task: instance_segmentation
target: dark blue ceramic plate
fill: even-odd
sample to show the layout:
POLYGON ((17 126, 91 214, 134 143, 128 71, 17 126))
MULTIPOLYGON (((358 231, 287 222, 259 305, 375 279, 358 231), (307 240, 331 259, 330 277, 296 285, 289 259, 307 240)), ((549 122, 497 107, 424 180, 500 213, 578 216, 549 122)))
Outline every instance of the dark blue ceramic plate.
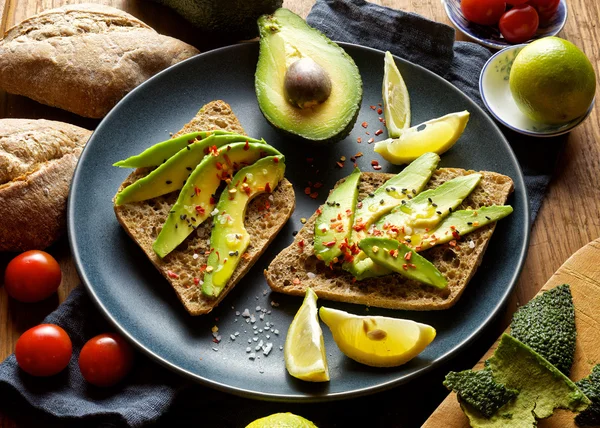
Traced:
MULTIPOLYGON (((501 49, 515 45, 506 41, 500 32, 497 26, 485 26, 470 22, 464 16, 461 10, 461 0, 442 0, 446 12, 453 25, 467 36, 477 42, 492 49, 501 49)), ((560 0, 559 6, 555 14, 550 21, 540 26, 531 41, 548 36, 553 36, 559 33, 565 25, 567 18, 567 6, 565 0, 560 0)))
MULTIPOLYGON (((403 317, 430 324, 437 329, 437 338, 419 357, 396 369, 373 369, 354 362, 339 352, 326 326, 324 332, 332 382, 321 384, 302 383, 286 374, 282 349, 288 327, 303 299, 270 292, 262 273, 274 256, 293 241, 292 232, 301 229, 301 217, 308 218, 325 199, 328 191, 337 180, 349 174, 353 168, 349 158, 361 150, 365 155, 356 161, 362 170, 371 171, 371 159, 379 159, 385 172, 398 172, 400 168, 387 163, 376 155, 367 141, 382 125, 371 106, 380 103, 384 58, 383 52, 358 46, 342 44, 358 65, 364 82, 364 99, 358 120, 350 136, 336 145, 316 146, 288 139, 274 130, 260 114, 254 91, 254 75, 258 54, 258 43, 248 43, 208 52, 174 66, 144 83, 123 99, 102 121, 85 148, 75 174, 69 200, 69 223, 70 242, 80 276, 104 315, 144 353, 179 374, 216 388, 241 395, 271 400, 312 401, 347 397, 373 392, 412 380, 456 354, 481 331, 501 308, 514 285, 523 263, 529 238, 529 214, 523 179, 516 160, 504 137, 488 116, 461 92, 441 78, 418 66, 396 59, 410 92, 414 124, 463 109, 471 111, 471 119, 461 140, 443 157, 442 165, 499 172, 511 176, 515 183, 515 191, 509 202, 515 213, 499 223, 481 266, 459 302, 452 309, 439 312, 409 312, 384 310, 349 304, 318 302, 355 313, 403 317), (168 284, 116 221, 111 200, 129 171, 111 166, 114 162, 138 153, 152 144, 166 139, 191 119, 202 105, 214 99, 223 99, 231 105, 249 135, 263 137, 286 155, 286 176, 295 185, 297 208, 291 219, 254 267, 212 314, 198 317, 189 316, 168 284), (325 183, 316 200, 304 194, 308 180, 325 183), (252 325, 236 314, 247 308, 257 321, 252 325), (274 344, 270 354, 255 350, 261 342, 274 344), (214 343, 211 327, 219 326, 220 344, 214 343), (342 170, 335 165, 342 155, 349 159, 342 170), (250 360, 247 347, 258 357, 250 360), (370 123, 366 130, 361 125, 362 121, 370 123), (314 158, 312 165, 305 158, 314 158)), ((385 132, 375 139, 387 138, 385 132)))

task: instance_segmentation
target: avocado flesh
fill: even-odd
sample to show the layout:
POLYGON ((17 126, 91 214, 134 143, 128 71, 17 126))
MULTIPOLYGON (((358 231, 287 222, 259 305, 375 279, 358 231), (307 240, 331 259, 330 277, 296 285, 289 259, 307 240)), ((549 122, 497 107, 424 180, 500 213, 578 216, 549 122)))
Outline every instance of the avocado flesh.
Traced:
MULTIPOLYGON (((444 218, 468 196, 481 180, 481 174, 471 174, 466 176, 457 177, 444 183, 436 188, 418 194, 408 201, 394 207, 391 212, 378 220, 374 227, 366 231, 367 235, 386 233, 388 237, 411 245, 411 247, 416 248, 411 239, 406 239, 407 235, 412 235, 418 226, 432 227, 444 218)), ((371 277, 382 276, 389 273, 378 267, 362 255, 354 265, 353 273, 359 280, 371 277)))
MULTIPOLYGON (((439 156, 434 153, 425 153, 410 164, 401 172, 387 181, 383 185, 373 192, 373 196, 369 196, 361 201, 354 217, 354 226, 349 239, 350 243, 357 243, 367 235, 366 231, 370 228, 373 223, 399 205, 410 196, 420 193, 430 179, 440 160, 439 156)), ((361 252, 355 256, 352 262, 343 263, 343 269, 349 272, 359 280, 373 276, 381 276, 391 272, 386 269, 373 263, 361 252)))
POLYGON ((250 200, 260 194, 273 191, 283 177, 285 171, 284 156, 270 156, 259 160, 253 164, 238 171, 221 195, 216 208, 218 212, 213 218, 213 227, 210 240, 211 251, 207 263, 207 270, 204 276, 202 288, 203 295, 217 298, 233 274, 250 241, 250 237, 244 226, 245 213, 250 200))
POLYGON ((351 130, 356 120, 362 99, 362 81, 357 67, 351 57, 340 47, 320 32, 308 26, 304 20, 286 8, 280 8, 272 15, 264 15, 259 18, 260 46, 259 56, 255 78, 255 88, 259 106, 266 119, 276 128, 312 141, 337 141, 345 137, 351 130), (290 104, 284 95, 284 77, 289 66, 297 60, 305 57, 313 60, 324 69, 331 79, 332 85, 330 96, 323 103, 309 108, 301 109, 290 104))
POLYGON ((263 157, 270 155, 282 155, 277 150, 267 144, 251 143, 236 143, 224 146, 207 156, 196 166, 183 187, 176 202, 173 206, 162 229, 153 245, 153 249, 159 257, 163 258, 173 250, 209 216, 214 209, 217 201, 214 195, 222 181, 230 179, 233 172, 240 166, 251 164, 263 157))
POLYGON ((372 261, 382 266, 407 278, 441 289, 447 288, 447 280, 437 268, 429 261, 404 244, 389 238, 370 237, 362 240, 358 243, 359 246, 372 261))
POLYGON ((339 245, 350 236, 358 194, 358 184, 361 174, 360 170, 356 168, 351 175, 346 178, 344 182, 335 188, 329 195, 325 204, 321 208, 321 212, 318 216, 315 222, 314 235, 314 251, 318 259, 323 261, 327 264, 333 262, 337 262, 337 258, 342 255, 342 250, 339 245))
MULTIPOLYGON (((225 135, 234 133, 222 130, 216 130, 212 131, 199 131, 186 134, 156 144, 150 147, 139 154, 117 162, 113 166, 128 168, 137 168, 157 166, 163 163, 172 156, 188 145, 200 140, 204 139, 211 135, 225 135)), ((240 141, 243 141, 244 136, 240 136, 240 141)))
POLYGON ((555 408, 561 408, 577 412, 586 409, 590 402, 575 384, 550 363, 526 345, 520 342, 511 336, 504 334, 493 356, 486 361, 486 366, 491 370, 496 381, 503 384, 507 387, 518 391, 518 396, 503 406, 490 418, 485 417, 472 407, 465 403, 461 402, 461 406, 468 418, 472 427, 516 427, 533 427, 537 425, 536 419, 542 419, 551 416, 555 408))
POLYGON ((452 240, 457 239, 482 227, 499 220, 511 214, 513 210, 511 206, 497 206, 484 207, 476 210, 461 210, 453 212, 434 228, 427 231, 423 229, 414 229, 410 237, 411 241, 411 245, 419 251, 423 251, 437 245, 446 243, 452 240))
POLYGON ((115 201, 116 205, 146 200, 181 189, 184 185, 190 174, 199 163, 204 159, 210 148, 214 146, 218 148, 228 144, 244 141, 255 143, 264 143, 264 141, 254 139, 235 135, 212 135, 204 139, 188 145, 179 151, 146 176, 131 184, 118 194, 115 201))

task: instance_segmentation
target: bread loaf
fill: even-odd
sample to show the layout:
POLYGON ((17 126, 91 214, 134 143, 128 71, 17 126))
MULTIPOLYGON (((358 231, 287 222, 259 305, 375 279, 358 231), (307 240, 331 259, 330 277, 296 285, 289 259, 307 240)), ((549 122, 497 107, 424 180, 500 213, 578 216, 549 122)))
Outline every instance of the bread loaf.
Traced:
POLYGON ((44 120, 12 119, 0 119, 0 251, 23 251, 31 249, 44 249, 60 237, 66 227, 66 203, 72 176, 79 156, 91 133, 83 128, 60 122, 44 120))
POLYGON ((66 6, 45 11, 26 20, 8 30, 0 43, 0 87, 10 93, 23 95, 45 104, 61 108, 86 117, 101 118, 128 92, 161 70, 197 54, 197 49, 176 39, 161 35, 138 19, 120 10, 108 6, 83 4, 66 6))

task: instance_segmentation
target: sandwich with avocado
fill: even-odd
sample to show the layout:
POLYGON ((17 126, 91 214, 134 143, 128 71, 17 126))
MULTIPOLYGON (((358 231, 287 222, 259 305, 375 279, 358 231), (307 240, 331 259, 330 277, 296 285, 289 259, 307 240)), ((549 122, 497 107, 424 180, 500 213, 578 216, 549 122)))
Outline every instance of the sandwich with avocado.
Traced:
POLYGON ((264 141, 248 137, 228 105, 222 101, 213 101, 203 107, 194 118, 169 140, 156 144, 138 155, 118 162, 114 166, 137 168, 122 184, 114 199, 115 214, 123 228, 145 253, 150 260, 171 285, 191 316, 210 313, 253 265, 289 218, 295 207, 295 198, 292 186, 284 177, 286 159, 279 151, 264 141))

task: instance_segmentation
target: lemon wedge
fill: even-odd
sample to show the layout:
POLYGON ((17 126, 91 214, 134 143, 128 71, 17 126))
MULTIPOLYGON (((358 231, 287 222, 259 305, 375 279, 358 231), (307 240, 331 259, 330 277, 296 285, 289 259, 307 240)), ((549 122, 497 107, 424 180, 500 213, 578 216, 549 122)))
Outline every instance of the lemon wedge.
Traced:
POLYGON ((453 146, 462 134, 468 122, 470 115, 468 111, 462 111, 424 122, 419 125, 401 131, 400 136, 395 139, 386 139, 375 144, 374 151, 380 154, 383 158, 392 163, 397 165, 409 163, 425 153, 430 152, 442 154, 453 146))
POLYGON ((411 115, 409 94, 405 83, 399 70, 396 65, 391 53, 386 51, 384 61, 384 76, 382 88, 382 94, 384 109, 384 115, 389 136, 393 138, 400 136, 401 130, 410 127, 411 115))
POLYGON ((302 380, 316 382, 330 381, 329 374, 322 331, 318 319, 316 301, 317 303, 317 296, 311 288, 307 288, 306 294, 303 302, 295 316, 288 330, 284 347, 284 355, 286 367, 288 371, 292 376, 302 380))
POLYGON ((408 320, 377 316, 360 316, 321 306, 319 313, 321 319, 330 329, 337 345, 346 356, 360 363, 375 367, 394 367, 404 364, 419 354, 432 342, 436 335, 436 330, 431 326, 408 320))
POLYGON ((312 422, 304 418, 288 412, 289 413, 277 413, 254 421, 245 427, 247 428, 318 428, 312 422))

